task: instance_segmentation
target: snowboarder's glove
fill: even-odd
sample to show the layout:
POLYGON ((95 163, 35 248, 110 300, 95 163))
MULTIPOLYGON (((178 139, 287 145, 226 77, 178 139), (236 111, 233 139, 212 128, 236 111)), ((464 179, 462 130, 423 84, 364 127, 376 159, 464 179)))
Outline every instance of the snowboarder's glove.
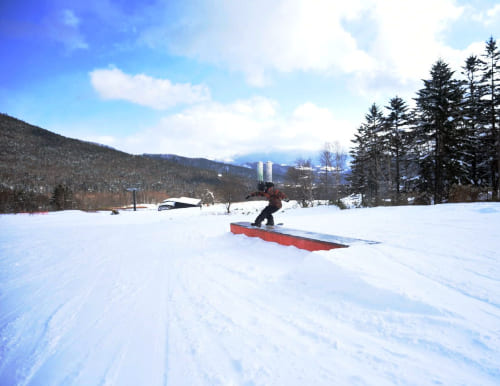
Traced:
POLYGON ((244 198, 247 200, 252 196, 248 195, 244 198))
POLYGON ((285 198, 285 202, 289 203, 287 202, 291 201, 287 198, 286 200, 285 198))

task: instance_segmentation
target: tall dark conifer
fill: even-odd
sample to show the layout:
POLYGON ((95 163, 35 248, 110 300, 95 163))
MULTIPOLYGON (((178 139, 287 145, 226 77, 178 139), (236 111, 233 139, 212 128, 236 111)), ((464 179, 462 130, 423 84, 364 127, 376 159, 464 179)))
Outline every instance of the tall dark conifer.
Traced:
POLYGON ((465 173, 463 167, 463 150, 461 146, 463 138, 462 125, 460 125, 462 94, 461 83, 453 78, 454 74, 445 62, 438 60, 431 69, 431 79, 424 81, 424 88, 418 91, 416 99, 418 119, 416 127, 416 143, 421 155, 419 161, 421 173, 419 186, 422 193, 430 193, 435 204, 446 201, 452 183, 459 183, 465 173))
POLYGON ((351 161, 351 173, 347 178, 350 183, 352 192, 360 193, 364 197, 367 192, 367 177, 366 166, 368 162, 368 156, 367 154, 363 126, 360 126, 352 141, 353 145, 350 151, 351 161))
POLYGON ((467 58, 462 73, 466 79, 464 86, 464 95, 463 122, 465 130, 465 134, 464 145, 466 152, 465 160, 468 168, 468 176, 469 182, 477 187, 487 183, 489 173, 488 152, 483 143, 486 136, 484 121, 482 99, 485 93, 485 89, 481 82, 480 70, 484 63, 477 56, 473 55, 467 58))
POLYGON ((499 129, 500 115, 500 53, 495 40, 491 37, 486 43, 486 50, 483 56, 484 60, 482 83, 486 90, 484 99, 485 123, 489 128, 489 134, 486 139, 488 146, 488 152, 490 168, 490 177, 493 193, 493 199, 497 201, 500 197, 499 189, 500 187, 499 175, 500 165, 500 127, 499 129))
POLYGON ((354 141, 355 147, 351 153, 353 159, 351 180, 353 187, 357 187, 363 193, 368 204, 379 204, 381 200, 382 160, 383 145, 380 134, 384 128, 384 118, 382 113, 375 103, 369 108, 369 113, 365 115, 365 122, 360 127, 354 141))
POLYGON ((396 203, 400 203, 400 197, 402 182, 402 172, 407 170, 408 156, 408 135, 410 118, 408 112, 408 107, 405 101, 401 98, 397 96, 390 100, 389 105, 385 108, 390 112, 386 118, 386 123, 385 146, 388 152, 388 156, 390 160, 389 168, 388 172, 394 187, 395 199, 396 203))

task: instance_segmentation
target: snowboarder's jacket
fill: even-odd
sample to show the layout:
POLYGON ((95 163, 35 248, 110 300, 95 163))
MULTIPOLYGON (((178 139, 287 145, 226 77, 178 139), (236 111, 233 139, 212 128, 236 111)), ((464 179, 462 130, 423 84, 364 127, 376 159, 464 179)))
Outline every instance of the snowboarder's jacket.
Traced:
POLYGON ((280 200, 287 199, 287 196, 283 193, 277 189, 273 187, 268 187, 264 192, 260 191, 258 191, 251 193, 249 197, 259 196, 266 197, 269 201, 269 205, 278 208, 278 209, 282 207, 282 201, 280 200))

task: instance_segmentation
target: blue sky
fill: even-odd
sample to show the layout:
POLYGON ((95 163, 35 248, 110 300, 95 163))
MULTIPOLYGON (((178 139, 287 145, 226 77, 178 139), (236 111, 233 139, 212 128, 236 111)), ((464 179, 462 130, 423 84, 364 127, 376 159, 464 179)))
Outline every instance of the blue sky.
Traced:
POLYGON ((241 1, 188 0, 178 1, 46 0, 30 1, 0 1, 0 43, 3 51, 0 66, 0 111, 65 136, 101 143, 131 153, 172 153, 187 156, 226 160, 250 153, 271 151, 320 152, 326 142, 337 142, 346 149, 371 104, 386 105, 397 94, 410 103, 437 59, 444 59, 458 75, 467 55, 483 55, 486 40, 500 38, 500 3, 489 0, 360 0, 340 1, 331 0, 241 1))

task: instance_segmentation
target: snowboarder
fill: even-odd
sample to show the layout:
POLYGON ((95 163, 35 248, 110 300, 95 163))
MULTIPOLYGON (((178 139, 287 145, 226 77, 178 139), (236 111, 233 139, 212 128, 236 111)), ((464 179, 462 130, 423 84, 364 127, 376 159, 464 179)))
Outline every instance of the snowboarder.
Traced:
POLYGON ((250 194, 245 198, 248 199, 251 197, 259 196, 266 197, 269 201, 269 205, 265 207, 255 220, 251 225, 253 226, 260 227, 263 220, 266 219, 267 221, 266 226, 274 226, 274 219, 272 214, 279 210, 282 206, 282 200, 286 200, 288 203, 288 199, 286 195, 274 187, 274 184, 271 182, 259 182, 258 188, 259 190, 250 194))

